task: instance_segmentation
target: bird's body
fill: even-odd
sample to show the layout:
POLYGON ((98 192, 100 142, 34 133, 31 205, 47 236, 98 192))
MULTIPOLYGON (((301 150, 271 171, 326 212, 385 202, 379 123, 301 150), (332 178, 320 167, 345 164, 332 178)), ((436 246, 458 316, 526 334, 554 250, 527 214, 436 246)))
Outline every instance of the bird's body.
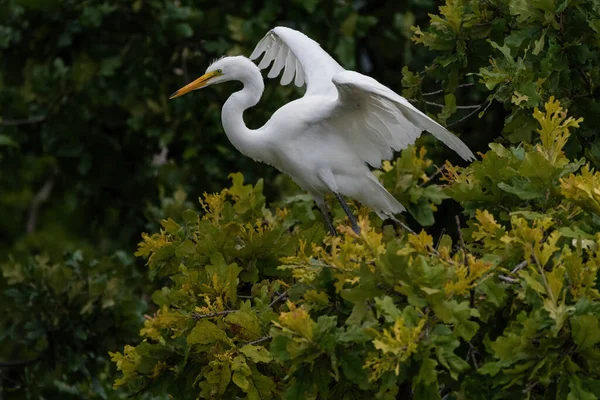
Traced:
MULTIPOLYGON (((240 152, 254 159, 271 165, 290 176, 301 188, 311 194, 321 209, 326 214, 323 196, 333 192, 348 211, 340 195, 355 199, 371 208, 382 218, 391 217, 405 209, 378 181, 367 166, 379 167, 382 160, 391 158, 395 150, 400 150, 413 143, 423 130, 429 131, 467 160, 474 158, 473 153, 458 138, 414 107, 405 99, 373 79, 353 71, 346 71, 315 42, 303 34, 288 28, 278 27, 269 32, 259 43, 250 58, 254 59, 265 54, 258 66, 247 58, 241 56, 224 58, 212 64, 205 75, 176 92, 173 98, 204 86, 229 80, 237 80, 243 83, 243 89, 231 95, 223 106, 222 123, 229 140, 240 152), (282 84, 289 84, 293 79, 297 86, 308 85, 304 97, 293 101, 278 109, 264 126, 255 130, 248 129, 243 120, 243 112, 258 103, 265 87, 260 69, 267 67, 274 62, 268 77, 276 77, 283 71, 282 84)), ((356 223, 349 213, 356 231, 356 223)), ((325 215, 332 232, 333 227, 325 215)))

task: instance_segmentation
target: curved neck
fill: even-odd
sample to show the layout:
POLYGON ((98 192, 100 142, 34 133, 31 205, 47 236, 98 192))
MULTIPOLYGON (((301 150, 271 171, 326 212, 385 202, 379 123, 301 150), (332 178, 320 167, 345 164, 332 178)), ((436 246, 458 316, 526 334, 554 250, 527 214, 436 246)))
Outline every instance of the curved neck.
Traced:
POLYGON ((258 68, 247 71, 246 75, 239 79, 244 85, 243 89, 232 94, 225 103, 222 109, 221 119, 226 135, 233 145, 242 153, 255 159, 258 157, 257 153, 261 146, 258 140, 256 131, 251 130, 246 127, 243 118, 243 112, 247 109, 257 104, 261 97, 264 90, 264 83, 258 68))

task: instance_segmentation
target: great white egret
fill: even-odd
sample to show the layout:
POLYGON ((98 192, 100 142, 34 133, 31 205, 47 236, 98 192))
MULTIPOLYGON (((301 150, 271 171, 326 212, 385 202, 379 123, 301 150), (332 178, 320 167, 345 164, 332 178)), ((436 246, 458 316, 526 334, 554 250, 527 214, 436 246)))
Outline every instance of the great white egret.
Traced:
POLYGON ((222 107, 222 124, 228 138, 239 151, 247 156, 271 165, 290 176, 301 188, 311 194, 322 213, 331 233, 336 234, 323 195, 334 193, 350 220, 354 231, 359 233, 359 227, 342 196, 346 196, 357 200, 374 210, 382 219, 390 218, 406 209, 380 184, 367 165, 378 168, 383 160, 392 158, 394 152, 405 148, 414 142, 423 131, 427 130, 466 160, 475 159, 470 149, 458 138, 412 105, 404 98, 372 78, 343 68, 314 41, 302 33, 286 27, 275 27, 259 42, 249 59, 243 56, 225 57, 211 64, 205 74, 172 94, 171 99, 210 85, 234 80, 243 82, 243 89, 231 95, 222 107), (302 98, 292 101, 277 110, 263 127, 253 130, 246 127, 243 118, 244 111, 258 103, 265 88, 260 70, 273 63, 268 78, 275 78, 283 71, 281 85, 287 85, 293 81, 298 88, 306 84, 306 93, 302 98), (257 67, 252 61, 265 54, 257 67))

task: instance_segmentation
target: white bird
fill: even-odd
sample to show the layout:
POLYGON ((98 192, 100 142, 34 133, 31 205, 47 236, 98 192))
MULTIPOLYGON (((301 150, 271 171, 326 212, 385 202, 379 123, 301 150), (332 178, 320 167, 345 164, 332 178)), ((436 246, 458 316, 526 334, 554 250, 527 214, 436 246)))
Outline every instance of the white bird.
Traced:
POLYGON ((249 157, 271 165, 290 176, 301 188, 311 194, 322 213, 331 233, 336 234, 324 198, 327 193, 334 193, 350 220, 354 231, 359 233, 359 227, 342 196, 353 198, 368 206, 384 220, 406 210, 380 183, 367 166, 380 168, 382 160, 391 159, 394 153, 412 144, 423 131, 427 130, 466 160, 474 160, 474 154, 461 140, 412 105, 404 98, 372 78, 343 68, 314 41, 302 33, 286 27, 275 27, 259 42, 249 59, 243 56, 225 57, 211 64, 204 75, 172 94, 170 98, 178 97, 191 91, 219 83, 235 80, 243 82, 243 89, 231 95, 222 107, 222 124, 228 138, 237 150, 249 157), (272 64, 268 78, 275 78, 283 71, 281 85, 287 85, 293 81, 298 88, 306 84, 306 94, 301 98, 290 102, 277 110, 263 127, 253 130, 246 127, 243 118, 244 111, 258 103, 264 90, 264 83, 260 70, 272 64), (263 55, 262 61, 257 66, 251 61, 263 55))

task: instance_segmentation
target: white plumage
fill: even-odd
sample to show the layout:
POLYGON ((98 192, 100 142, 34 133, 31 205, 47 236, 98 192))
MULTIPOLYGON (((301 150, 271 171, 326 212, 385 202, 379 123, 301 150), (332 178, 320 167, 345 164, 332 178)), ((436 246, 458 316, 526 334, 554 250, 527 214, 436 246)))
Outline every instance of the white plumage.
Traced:
POLYGON ((231 96, 223 106, 222 119, 225 132, 232 143, 240 152, 256 160, 270 164, 287 174, 305 190, 311 194, 323 212, 330 229, 334 233, 323 198, 325 194, 333 192, 344 206, 355 230, 358 230, 355 219, 347 209, 341 195, 353 198, 370 207, 382 218, 391 217, 405 209, 378 181, 367 166, 380 167, 382 160, 390 159, 394 153, 412 144, 423 131, 427 130, 466 160, 475 159, 473 153, 460 139, 410 104, 407 100, 368 76, 344 69, 315 42, 302 33, 288 28, 278 27, 270 31, 257 45, 250 57, 253 61, 261 57, 258 67, 245 57, 226 57, 213 63, 203 76, 173 94, 172 99, 195 89, 230 80, 239 80, 245 87, 231 96), (258 103, 265 86, 259 70, 270 67, 267 77, 274 78, 281 75, 281 85, 292 83, 299 87, 306 84, 306 92, 304 96, 281 107, 262 128, 249 130, 243 122, 243 111, 258 103))

